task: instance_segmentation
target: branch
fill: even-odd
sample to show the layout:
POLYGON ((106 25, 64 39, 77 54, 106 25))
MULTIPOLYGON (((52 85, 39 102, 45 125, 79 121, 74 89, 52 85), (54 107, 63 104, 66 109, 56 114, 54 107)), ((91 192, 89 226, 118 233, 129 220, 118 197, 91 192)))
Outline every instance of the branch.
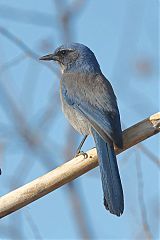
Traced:
MULTIPOLYGON (((1 218, 19 209, 40 198, 54 190, 73 180, 78 177, 92 169, 98 166, 98 162, 97 155, 95 147, 94 149, 87 151, 88 158, 84 160, 83 156, 80 156, 71 160, 57 168, 44 175, 21 187, 5 195, 0 198, 0 218, 1 218)), ((123 133, 123 137, 124 145, 123 149, 119 149, 115 147, 116 155, 122 152, 140 142, 156 134, 160 131, 160 113, 157 113, 127 129, 123 133)))
POLYGON ((42 60, 40 63, 39 58, 40 56, 23 42, 23 41, 14 34, 12 33, 2 26, 0 26, 0 34, 6 37, 6 38, 12 42, 19 48, 28 56, 29 56, 34 60, 39 63, 45 66, 51 70, 53 73, 53 71, 57 74, 59 74, 57 70, 51 66, 46 63, 45 64, 42 60))
POLYGON ((38 25, 42 27, 51 27, 53 30, 53 28, 55 21, 52 14, 45 13, 31 10, 27 10, 13 7, 2 4, 0 4, 0 17, 3 18, 15 21, 17 21, 20 23, 24 23, 38 25))

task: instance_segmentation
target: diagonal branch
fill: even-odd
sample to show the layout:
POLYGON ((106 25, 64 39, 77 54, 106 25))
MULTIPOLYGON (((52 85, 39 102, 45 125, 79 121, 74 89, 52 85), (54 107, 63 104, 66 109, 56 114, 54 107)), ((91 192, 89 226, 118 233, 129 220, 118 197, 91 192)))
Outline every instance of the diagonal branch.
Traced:
POLYGON ((19 48, 28 56, 32 58, 34 60, 50 69, 50 70, 55 72, 58 76, 59 72, 56 69, 46 63, 42 62, 39 61, 39 57, 40 57, 36 52, 26 45, 26 43, 24 42, 14 34, 12 33, 8 30, 2 26, 0 26, 0 34, 2 35, 12 42, 19 48))
MULTIPOLYGON (((97 154, 95 147, 94 149, 87 151, 88 158, 84 160, 83 156, 80 156, 71 160, 57 168, 46 174, 23 186, 5 195, 0 198, 0 216, 1 218, 19 209, 40 198, 54 190, 73 180, 78 177, 99 165, 98 164, 97 154)), ((160 113, 157 113, 127 129, 123 132, 124 148, 122 149, 117 149, 115 146, 116 155, 122 152, 140 142, 154 135, 160 131, 160 113)))
POLYGON ((54 19, 52 14, 44 13, 45 12, 40 12, 33 10, 29 10, 17 8, 11 6, 3 5, 5 4, 0 4, 0 18, 9 19, 9 20, 19 22, 20 24, 24 23, 28 24, 37 25, 41 27, 48 27, 53 28, 53 27, 55 24, 55 19, 54 19))

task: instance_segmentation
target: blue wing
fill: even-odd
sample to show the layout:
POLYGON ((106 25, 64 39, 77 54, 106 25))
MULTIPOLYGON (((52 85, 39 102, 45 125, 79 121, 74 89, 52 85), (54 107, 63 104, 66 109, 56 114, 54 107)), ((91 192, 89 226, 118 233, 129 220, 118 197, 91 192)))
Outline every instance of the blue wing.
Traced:
MULTIPOLYGON (((72 77, 76 86, 75 90, 70 91, 66 84, 62 84, 62 93, 65 100, 68 104, 81 113, 84 117, 88 119, 92 126, 106 142, 111 141, 115 143, 118 147, 122 148, 122 132, 120 122, 120 118, 116 100, 113 90, 109 82, 106 83, 107 80, 103 77, 99 75, 101 87, 97 87, 98 83, 93 90, 90 84, 88 89, 86 85, 86 80, 83 76, 83 78, 79 75, 77 80, 72 77), (78 86, 78 80, 82 82, 83 92, 80 84, 80 82, 78 86)), ((89 84, 90 79, 89 77, 87 84, 89 84)))

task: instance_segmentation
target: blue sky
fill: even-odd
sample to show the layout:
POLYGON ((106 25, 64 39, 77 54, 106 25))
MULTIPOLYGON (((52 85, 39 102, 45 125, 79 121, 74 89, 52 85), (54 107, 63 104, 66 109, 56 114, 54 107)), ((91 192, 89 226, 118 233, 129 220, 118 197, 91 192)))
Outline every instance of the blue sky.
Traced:
MULTIPOLYGON (((124 0, 90 1, 85 2, 80 12, 72 18, 71 27, 72 40, 83 43, 93 50, 99 62, 104 75, 110 80, 117 96, 123 128, 128 127, 158 111, 158 45, 158 1, 143 0, 139 1, 124 0)), ((0 80, 14 100, 17 107, 25 118, 27 123, 33 131, 39 131, 39 135, 49 153, 46 157, 46 163, 41 153, 33 153, 18 132, 11 108, 8 104, 2 90, 0 92, 0 145, 4 146, 2 165, 3 172, 0 183, 0 194, 2 195, 21 185, 30 181, 54 168, 55 165, 62 164, 65 159, 63 154, 64 148, 67 142, 68 124, 61 111, 59 104, 58 92, 59 84, 58 77, 51 70, 29 57, 24 57, 22 50, 12 42, 0 34, 0 68, 17 56, 23 59, 18 63, 2 72, 0 80), (41 119, 45 110, 50 103, 52 108, 52 100, 55 111, 48 124, 41 126, 41 119), (47 160, 53 159, 53 166, 47 164, 47 160), (26 160, 25 169, 20 168, 26 160), (24 179, 23 172, 29 171, 24 179), (51 96, 55 92, 55 99, 51 96), (13 182, 16 177, 16 183, 13 182)), ((147 213, 147 218, 151 234, 154 238, 158 238, 158 217, 156 213, 158 209, 158 168, 140 148, 135 147, 118 156, 118 160, 125 197, 125 212, 119 219, 105 211, 103 205, 101 184, 98 168, 82 176, 74 181, 78 194, 82 201, 82 207, 89 225, 92 238, 99 239, 122 239, 145 238, 138 198, 138 187, 136 158, 140 160, 144 185, 143 192, 147 213)), ((76 220, 67 187, 64 186, 54 192, 49 194, 15 213, 1 220, 0 231, 0 237, 7 239, 19 237, 19 238, 34 239, 38 231, 43 239, 80 239, 81 235, 76 220), (35 223, 37 231, 31 228, 35 223), (34 224, 29 223, 33 220, 34 224)), ((45 1, 40 0, 32 1, 0 0, 0 25, 15 35, 40 56, 52 51, 63 42, 61 25, 57 22, 58 14, 54 1, 49 0, 45 1), (6 6, 21 10, 29 10, 44 13, 52 20, 53 26, 40 26, 14 19, 14 12, 6 10, 6 6)), ((142 144, 158 158, 158 134, 142 144)), ((91 136, 84 145, 84 151, 94 146, 91 136)), ((81 138, 76 134, 76 139, 70 151, 74 152, 81 138)), ((20 17, 24 19, 25 13, 20 17)), ((63 5, 67 1, 62 1, 63 5)), ((70 4, 74 1, 68 1, 70 4)))

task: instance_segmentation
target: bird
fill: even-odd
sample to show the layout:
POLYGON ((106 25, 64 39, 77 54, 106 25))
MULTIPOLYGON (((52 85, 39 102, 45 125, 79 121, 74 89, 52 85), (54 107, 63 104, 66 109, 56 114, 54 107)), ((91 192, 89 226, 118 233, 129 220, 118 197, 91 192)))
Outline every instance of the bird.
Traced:
POLYGON ((53 53, 41 57, 40 60, 53 61, 59 64, 61 69, 60 90, 60 97, 62 106, 62 110, 72 126, 76 130, 81 134, 84 135, 85 140, 88 135, 92 135, 94 140, 97 152, 100 170, 102 186, 104 197, 104 207, 114 215, 121 216, 124 210, 124 197, 117 161, 114 149, 114 144, 119 148, 123 148, 122 130, 121 127, 120 116, 116 97, 111 84, 103 74, 95 55, 88 47, 80 43, 66 43, 57 48, 53 53))

